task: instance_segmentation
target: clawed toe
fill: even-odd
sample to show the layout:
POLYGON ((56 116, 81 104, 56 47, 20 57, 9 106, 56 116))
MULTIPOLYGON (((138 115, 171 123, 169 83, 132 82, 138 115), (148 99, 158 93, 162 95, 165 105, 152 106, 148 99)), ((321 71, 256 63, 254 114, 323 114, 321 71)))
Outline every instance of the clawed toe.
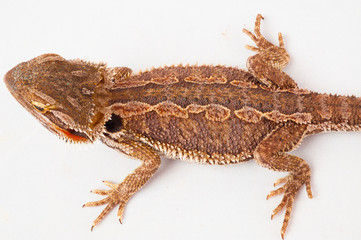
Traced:
POLYGON ((110 190, 104 190, 94 189, 96 190, 93 190, 90 192, 96 194, 101 195, 110 195, 108 194, 112 191, 110 190))
POLYGON ((107 181, 101 181, 108 187, 112 189, 108 190, 102 190, 96 189, 91 191, 91 193, 97 194, 100 195, 110 195, 112 193, 113 189, 115 189, 118 185, 119 184, 115 184, 107 181))
POLYGON ((122 223, 121 219, 122 217, 123 211, 128 200, 130 196, 129 195, 126 191, 121 191, 125 189, 122 189, 123 185, 121 184, 115 184, 107 181, 103 181, 104 184, 110 188, 112 189, 108 190, 102 190, 96 189, 91 191, 92 193, 102 195, 107 195, 107 197, 101 200, 92 202, 89 202, 83 205, 83 207, 91 207, 103 205, 107 204, 107 205, 98 217, 94 220, 91 230, 93 230, 96 225, 117 205, 119 204, 118 215, 119 222, 122 223))
POLYGON ((285 208, 285 212, 283 224, 281 230, 281 235, 282 239, 284 239, 284 235, 286 231, 290 218, 292 210, 292 206, 294 201, 295 194, 298 192, 287 193, 287 191, 288 189, 284 186, 280 188, 271 192, 270 194, 271 196, 272 192, 276 192, 277 193, 272 195, 272 196, 285 192, 284 196, 283 196, 282 200, 278 206, 274 209, 271 215, 271 220, 272 220, 274 216, 280 212, 281 210, 285 208))
POLYGON ((102 181, 106 186, 112 189, 117 187, 118 185, 119 184, 112 183, 108 181, 102 181))
MULTIPOLYGON (((267 196, 267 200, 271 197, 281 194, 285 192, 287 187, 286 184, 285 185, 275 190, 272 190, 267 196)), ((285 176, 287 177, 280 178, 275 181, 273 185, 275 187, 279 185, 279 184, 286 183, 291 180, 290 177, 291 176, 285 176)))
MULTIPOLYGON (((260 26, 262 18, 263 19, 262 15, 258 14, 257 17, 255 24, 254 30, 254 34, 250 31, 246 29, 242 29, 243 32, 252 39, 252 41, 256 44, 258 48, 257 48, 250 46, 246 46, 246 48, 255 51, 255 49, 257 49, 256 52, 260 52, 260 51, 268 48, 273 46, 273 44, 266 40, 263 36, 260 31, 260 26)), ((283 38, 282 41, 283 43, 283 38)))
POLYGON ((246 29, 241 30, 255 43, 256 46, 245 45, 246 48, 253 51, 258 53, 248 58, 247 63, 247 67, 249 71, 261 84, 261 86, 271 89, 298 89, 297 85, 292 78, 281 70, 288 64, 290 58, 287 52, 284 47, 284 42, 282 34, 278 33, 279 46, 277 46, 268 41, 261 33, 260 30, 261 20, 263 19, 262 15, 258 14, 255 24, 254 29, 254 33, 246 29))
POLYGON ((244 33, 250 37, 255 43, 259 40, 258 39, 253 33, 246 29, 242 29, 243 33, 244 33))
POLYGON ((285 183, 284 185, 275 190, 273 190, 267 195, 267 199, 276 195, 283 194, 284 195, 280 203, 273 211, 271 215, 271 219, 283 209, 285 208, 285 212, 283 224, 281 230, 281 235, 284 239, 284 235, 289 222, 290 217, 295 196, 301 187, 305 184, 308 195, 311 199, 312 195, 310 184, 310 179, 307 174, 303 176, 299 176, 292 174, 288 175, 275 181, 274 186, 276 186, 280 184, 285 183))
POLYGON ((280 178, 275 181, 273 185, 274 185, 274 187, 280 184, 285 183, 290 180, 290 176, 285 176, 287 177, 280 178))
POLYGON ((108 201, 108 199, 106 198, 103 199, 98 201, 90 202, 88 202, 81 207, 89 207, 100 206, 106 204, 108 201))
POLYGON ((286 188, 284 185, 283 187, 281 187, 275 190, 272 190, 267 196, 267 200, 271 197, 281 194, 285 192, 286 188))

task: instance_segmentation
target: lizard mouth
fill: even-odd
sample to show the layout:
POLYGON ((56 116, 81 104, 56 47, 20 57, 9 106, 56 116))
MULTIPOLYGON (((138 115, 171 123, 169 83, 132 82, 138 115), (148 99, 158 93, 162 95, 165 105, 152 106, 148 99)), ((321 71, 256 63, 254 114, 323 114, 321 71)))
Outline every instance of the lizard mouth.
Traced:
POLYGON ((83 143, 91 141, 87 134, 84 133, 70 128, 65 129, 57 126, 58 125, 52 124, 51 129, 52 130, 62 137, 66 140, 69 140, 78 143, 83 143))
POLYGON ((42 125, 52 132, 59 136, 61 138, 67 141, 69 141, 73 143, 85 143, 92 142, 92 140, 86 132, 86 131, 76 128, 74 128, 69 124, 63 121, 51 112, 48 112, 44 114, 41 114, 37 112, 30 112, 40 121, 42 125))
POLYGON ((92 142, 92 140, 86 132, 86 131, 78 129, 79 128, 74 128, 54 115, 54 114, 49 111, 48 113, 42 114, 32 112, 44 127, 48 129, 49 131, 54 133, 66 141, 69 141, 73 143, 83 143, 92 142))

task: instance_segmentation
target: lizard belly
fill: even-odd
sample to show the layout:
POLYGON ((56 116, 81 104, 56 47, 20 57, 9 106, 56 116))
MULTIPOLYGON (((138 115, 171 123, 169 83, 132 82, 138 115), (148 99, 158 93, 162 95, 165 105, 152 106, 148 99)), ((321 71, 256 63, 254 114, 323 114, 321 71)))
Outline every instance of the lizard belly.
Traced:
POLYGON ((145 114, 123 119, 124 130, 133 135, 140 140, 150 145, 163 154, 168 157, 206 164, 226 164, 242 162, 251 159, 255 148, 261 140, 277 126, 274 122, 264 119, 257 123, 250 123, 233 116, 224 121, 211 121, 206 118, 204 113, 189 114, 188 118, 181 118, 173 116, 162 116, 152 111, 145 114))

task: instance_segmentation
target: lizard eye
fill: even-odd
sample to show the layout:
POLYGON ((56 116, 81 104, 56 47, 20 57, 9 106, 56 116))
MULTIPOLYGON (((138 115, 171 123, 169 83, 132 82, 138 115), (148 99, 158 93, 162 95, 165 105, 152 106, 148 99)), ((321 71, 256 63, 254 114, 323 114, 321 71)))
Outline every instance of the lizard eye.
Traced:
POLYGON ((53 107, 55 106, 45 105, 39 102, 33 101, 31 101, 32 106, 33 104, 34 109, 35 109, 39 112, 44 114, 45 113, 51 109, 55 108, 53 107))

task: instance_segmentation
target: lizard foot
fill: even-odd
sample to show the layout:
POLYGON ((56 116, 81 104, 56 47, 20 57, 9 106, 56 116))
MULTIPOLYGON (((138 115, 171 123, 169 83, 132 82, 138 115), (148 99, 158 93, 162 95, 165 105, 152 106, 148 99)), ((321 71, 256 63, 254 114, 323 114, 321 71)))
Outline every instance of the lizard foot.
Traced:
POLYGON ((278 206, 274 209, 272 214, 271 219, 284 208, 286 207, 286 210, 282 227, 281 232, 282 239, 284 239, 284 235, 289 222, 290 216, 292 209, 292 203, 293 205, 295 195, 304 184, 306 185, 306 190, 309 198, 312 198, 312 193, 310 183, 310 172, 308 168, 307 171, 297 175, 293 173, 283 178, 281 178, 275 181, 274 186, 276 186, 280 184, 285 183, 284 185, 277 189, 272 191, 267 195, 267 199, 276 195, 284 194, 283 198, 278 206))
POLYGON ((105 209, 101 213, 94 221, 91 230, 116 206, 119 205, 119 207, 117 215, 120 223, 125 206, 131 197, 147 182, 160 166, 161 160, 159 154, 151 147, 142 143, 127 139, 118 138, 116 143, 122 152, 127 153, 133 157, 143 161, 142 165, 137 168, 124 179, 122 183, 116 184, 105 181, 102 182, 111 189, 107 190, 99 190, 97 189, 90 192, 101 195, 105 195, 108 196, 101 200, 84 204, 83 207, 106 205, 105 209))
POLYGON ((252 39, 257 46, 257 47, 246 45, 247 49, 260 53, 266 57, 264 60, 275 67, 279 69, 283 68, 288 64, 289 60, 289 56, 284 47, 284 42, 283 38, 282 33, 278 33, 279 47, 273 44, 264 38, 260 31, 261 20, 264 19, 262 15, 258 13, 256 20, 254 31, 255 35, 247 29, 241 30, 252 39))
POLYGON ((101 200, 93 202, 89 202, 83 205, 83 207, 89 207, 98 206, 106 204, 108 205, 105 208, 98 217, 94 220, 91 230, 112 210, 115 206, 119 204, 118 214, 117 215, 120 223, 122 223, 121 220, 124 208, 127 202, 131 196, 128 192, 124 184, 123 183, 117 184, 112 183, 107 181, 103 181, 104 184, 110 188, 109 190, 102 190, 96 189, 91 191, 92 193, 102 195, 107 195, 107 197, 101 200))
POLYGON ((297 89, 297 84, 293 81, 294 80, 281 70, 288 64, 290 59, 289 55, 285 49, 283 37, 281 33, 278 33, 279 46, 276 46, 264 38, 260 31, 260 25, 263 18, 262 14, 258 14, 256 20, 254 30, 254 34, 250 31, 246 29, 242 30, 245 34, 249 36, 256 45, 257 47, 246 45, 246 48, 251 50, 257 52, 257 54, 248 58, 247 63, 247 67, 251 74, 255 76, 258 80, 268 88, 285 89, 297 89))

